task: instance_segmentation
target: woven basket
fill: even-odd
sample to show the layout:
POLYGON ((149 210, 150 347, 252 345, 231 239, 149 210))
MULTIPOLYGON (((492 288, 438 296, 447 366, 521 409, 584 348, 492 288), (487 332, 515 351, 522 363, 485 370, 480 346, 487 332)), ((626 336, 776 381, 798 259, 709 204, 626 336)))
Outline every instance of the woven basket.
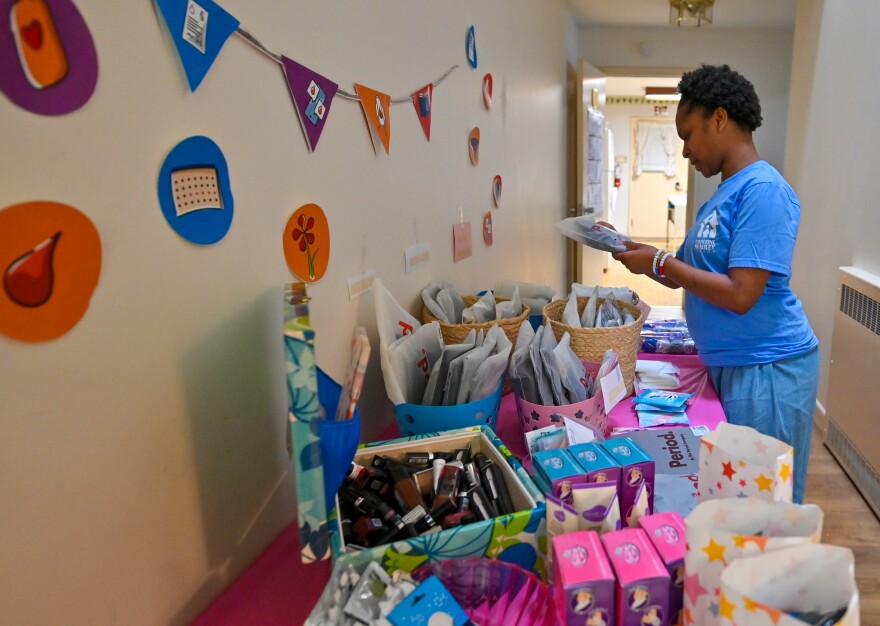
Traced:
MULTIPOLYGON (((638 351, 641 344, 640 335, 644 320, 644 312, 636 306, 617 300, 618 306, 623 310, 630 312, 636 320, 635 323, 620 327, 600 328, 579 328, 565 324, 560 321, 568 299, 560 299, 545 305, 543 312, 545 320, 549 320, 555 336, 558 341, 566 331, 571 337, 570 346, 576 355, 582 359, 601 363, 606 350, 613 349, 618 356, 623 377, 628 394, 633 393, 633 382, 638 351)), ((589 298, 578 297, 578 314, 582 314, 589 298)), ((604 299, 600 298, 597 305, 602 306, 604 299)))
MULTIPOLYGON (((424 305, 422 311, 422 322, 427 323, 435 321, 439 322, 444 344, 461 344, 471 330, 488 332, 492 325, 497 324, 502 330, 510 341, 515 345, 522 322, 530 317, 530 308, 524 305, 522 313, 516 317, 471 324, 462 323, 452 324, 439 321, 424 305)), ((479 296, 464 295, 463 297, 466 307, 470 307, 479 300, 479 296)), ((496 303, 510 300, 505 298, 496 298, 496 303)))

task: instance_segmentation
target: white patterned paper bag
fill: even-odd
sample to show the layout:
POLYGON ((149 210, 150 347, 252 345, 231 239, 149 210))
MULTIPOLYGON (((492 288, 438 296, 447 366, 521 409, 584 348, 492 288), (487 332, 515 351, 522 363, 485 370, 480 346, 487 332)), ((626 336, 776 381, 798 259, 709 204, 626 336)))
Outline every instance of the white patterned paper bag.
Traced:
POLYGON ((823 516, 822 509, 815 505, 800 505, 748 497, 711 500, 698 504, 685 520, 686 536, 684 601, 684 625, 719 626, 720 600, 720 579, 723 568, 738 558, 755 556, 805 542, 818 543, 821 539, 823 516))
POLYGON ((750 427, 733 425, 723 421, 712 431, 703 436, 700 441, 699 474, 698 480, 699 492, 699 501, 716 498, 755 496, 769 500, 791 502, 793 487, 793 447, 773 437, 762 434, 750 427))
POLYGON ((847 548, 821 544, 802 544, 751 558, 738 560, 726 567, 722 574, 719 616, 721 626, 804 626, 817 623, 832 623, 836 626, 860 626, 859 596, 854 577, 854 564, 852 552, 847 548))

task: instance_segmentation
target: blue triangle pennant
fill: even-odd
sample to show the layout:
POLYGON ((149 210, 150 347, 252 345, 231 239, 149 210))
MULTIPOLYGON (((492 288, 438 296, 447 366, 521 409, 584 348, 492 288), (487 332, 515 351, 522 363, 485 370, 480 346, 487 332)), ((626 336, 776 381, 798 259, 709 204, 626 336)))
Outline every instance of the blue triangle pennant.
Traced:
POLYGON ((211 67, 224 44, 239 25, 239 21, 211 0, 155 0, 165 20, 184 68, 189 85, 192 91, 196 90, 211 67))

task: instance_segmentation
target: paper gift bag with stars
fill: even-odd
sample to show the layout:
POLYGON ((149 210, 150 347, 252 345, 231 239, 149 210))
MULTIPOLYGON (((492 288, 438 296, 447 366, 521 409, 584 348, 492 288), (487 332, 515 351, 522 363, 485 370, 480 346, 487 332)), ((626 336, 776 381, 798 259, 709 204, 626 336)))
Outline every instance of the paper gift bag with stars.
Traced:
POLYGON ((699 490, 698 500, 702 502, 708 499, 753 496, 773 501, 791 502, 793 487, 793 447, 772 437, 761 434, 753 428, 721 422, 715 430, 703 436, 700 445, 698 482, 699 490))
POLYGON ((721 596, 721 578, 723 570, 735 560, 753 557, 803 543, 818 543, 821 539, 823 512, 818 506, 768 501, 752 497, 709 500, 698 505, 685 520, 686 538, 683 625, 716 626, 722 624, 720 617, 727 608, 721 596))
POLYGON ((837 626, 860 626, 859 596, 855 581, 853 555, 849 549, 837 546, 807 543, 735 562, 724 570, 721 577, 720 616, 722 626, 802 626, 831 623, 837 626))

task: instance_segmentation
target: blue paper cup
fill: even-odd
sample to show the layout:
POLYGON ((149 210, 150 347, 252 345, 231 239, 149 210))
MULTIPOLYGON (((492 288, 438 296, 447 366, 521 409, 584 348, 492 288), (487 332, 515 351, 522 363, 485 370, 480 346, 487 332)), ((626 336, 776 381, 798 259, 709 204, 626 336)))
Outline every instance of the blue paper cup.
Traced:
POLYGON ((412 404, 395 405, 395 415, 402 437, 424 435, 457 428, 486 425, 495 430, 502 393, 503 376, 496 389, 490 396, 470 403, 446 406, 428 406, 412 404))
POLYGON ((335 416, 341 392, 341 386, 318 367, 317 376, 319 402, 324 412, 324 418, 317 420, 320 442, 324 478, 325 500, 329 513, 335 505, 336 494, 349 470, 359 444, 360 432, 360 415, 357 407, 351 419, 337 421, 326 418, 335 416))

